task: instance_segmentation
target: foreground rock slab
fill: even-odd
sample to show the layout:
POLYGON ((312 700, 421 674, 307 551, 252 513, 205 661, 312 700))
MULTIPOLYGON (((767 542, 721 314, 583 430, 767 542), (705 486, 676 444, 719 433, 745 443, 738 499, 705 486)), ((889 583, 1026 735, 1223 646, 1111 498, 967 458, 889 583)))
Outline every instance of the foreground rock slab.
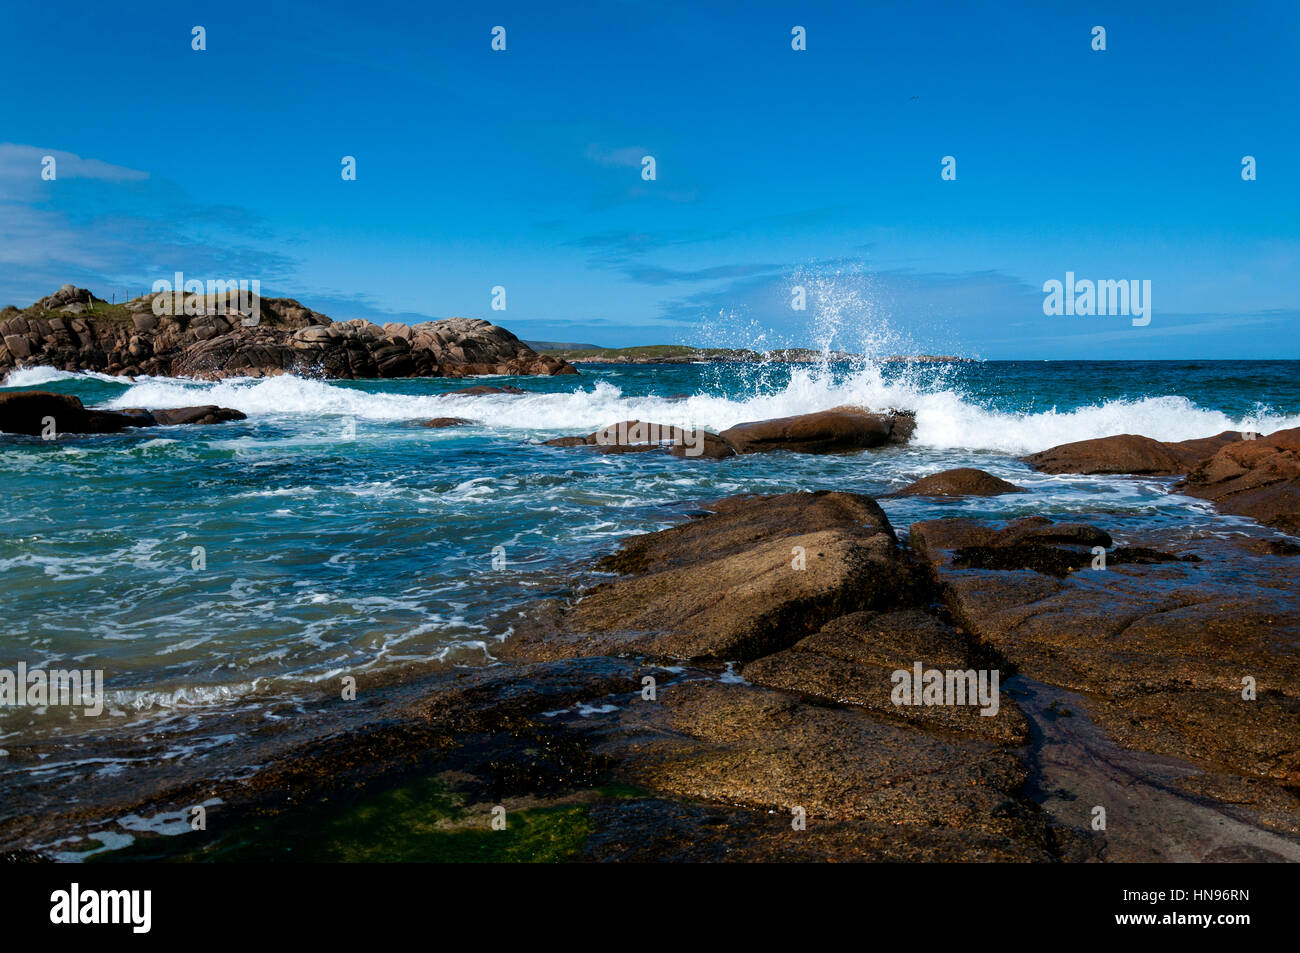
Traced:
POLYGON ((1094 547, 1110 547, 1110 535, 1100 528, 1035 520, 1009 524, 940 519, 911 526, 910 541, 934 567, 946 603, 960 627, 1004 656, 1030 678, 1087 695, 1096 722, 1124 746, 1171 756, 1244 777, 1290 786, 1300 782, 1300 587, 1296 587, 1297 557, 1278 554, 1252 538, 1153 530, 1127 549, 1147 557, 1094 569, 1092 556, 1057 574, 1054 563, 1035 550, 1030 559, 972 561, 961 554, 1032 547, 1088 556, 1094 547))
POLYGON ((887 517, 872 499, 854 493, 824 492, 729 498, 710 505, 714 512, 683 525, 631 539, 596 567, 625 577, 596 587, 570 606, 551 606, 508 649, 522 658, 553 658, 588 655, 642 654, 683 659, 749 660, 789 646, 836 616, 862 609, 915 605, 926 584, 917 568, 905 559, 887 517))

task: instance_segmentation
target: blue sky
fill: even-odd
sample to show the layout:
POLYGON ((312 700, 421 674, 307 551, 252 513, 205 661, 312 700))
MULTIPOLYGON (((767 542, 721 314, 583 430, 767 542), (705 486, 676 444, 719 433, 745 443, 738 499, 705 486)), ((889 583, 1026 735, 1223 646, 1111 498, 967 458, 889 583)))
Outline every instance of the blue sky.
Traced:
POLYGON ((140 292, 178 270, 202 279, 252 278, 337 318, 487 317, 525 338, 599 343, 824 344, 856 350, 945 352, 990 358, 1300 358, 1300 4, 1270 3, 642 3, 568 4, 246 3, 8 4, 0 15, 0 52, 10 81, 0 101, 0 303, 25 305, 70 280, 104 295, 140 292), (1082 278, 1151 280, 1154 319, 1139 329, 1123 317, 1045 317, 1042 284, 1069 271, 1082 278), (809 310, 791 310, 790 288, 809 288, 809 310), (43 155, 58 159, 58 180, 40 180, 43 155), (357 181, 341 180, 342 156, 357 157, 357 181), (655 156, 657 180, 642 181, 640 156, 655 156), (1242 156, 1256 156, 1258 180, 1242 181, 1242 156), (791 50, 792 26, 807 28, 807 51, 791 50), (506 27, 507 51, 490 50, 493 26, 506 27), (191 50, 192 26, 206 27, 207 51, 191 50), (492 287, 506 287, 506 311, 490 310, 492 287), (1107 51, 1091 50, 1093 26, 1106 27, 1107 51), (956 157, 957 180, 940 179, 944 155, 956 157))

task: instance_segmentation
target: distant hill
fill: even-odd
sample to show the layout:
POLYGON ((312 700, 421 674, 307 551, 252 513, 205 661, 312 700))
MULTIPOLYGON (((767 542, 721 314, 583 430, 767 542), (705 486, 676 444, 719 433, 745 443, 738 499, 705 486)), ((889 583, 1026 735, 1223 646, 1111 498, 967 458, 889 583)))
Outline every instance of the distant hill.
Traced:
POLYGON ((524 341, 523 343, 537 352, 556 352, 602 350, 601 346, 587 343, 556 342, 544 341, 524 341))
MULTIPOLYGON (((838 351, 827 354, 817 350, 802 348, 794 348, 760 352, 749 349, 711 348, 699 348, 687 345, 659 345, 618 348, 605 348, 594 346, 560 347, 543 347, 540 342, 528 342, 536 351, 573 363, 669 364, 707 362, 747 362, 770 361, 796 363, 813 363, 825 360, 849 360, 860 359, 860 355, 838 351)), ((940 363, 965 361, 970 359, 950 356, 917 355, 913 356, 892 356, 879 359, 888 362, 910 361, 940 363)))

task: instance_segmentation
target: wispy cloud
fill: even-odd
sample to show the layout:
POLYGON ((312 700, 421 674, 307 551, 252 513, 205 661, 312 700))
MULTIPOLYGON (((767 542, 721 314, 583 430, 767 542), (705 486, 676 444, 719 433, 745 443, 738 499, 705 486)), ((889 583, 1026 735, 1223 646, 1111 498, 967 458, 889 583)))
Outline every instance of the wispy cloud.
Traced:
POLYGON ((26 144, 0 143, 0 303, 25 305, 69 281, 102 293, 141 293, 157 278, 180 270, 198 276, 258 278, 266 286, 287 278, 296 268, 295 260, 275 248, 275 237, 257 215, 239 206, 197 203, 175 184, 152 176, 148 172, 66 152, 26 144), (42 158, 54 156, 56 176, 52 181, 41 178, 42 158))

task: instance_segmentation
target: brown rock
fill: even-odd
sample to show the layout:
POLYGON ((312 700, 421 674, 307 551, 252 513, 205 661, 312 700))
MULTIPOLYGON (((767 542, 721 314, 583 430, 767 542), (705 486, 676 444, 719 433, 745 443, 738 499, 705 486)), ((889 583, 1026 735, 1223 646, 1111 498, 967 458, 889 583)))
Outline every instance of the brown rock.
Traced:
POLYGON ((1023 488, 980 470, 972 468, 956 468, 924 477, 899 491, 900 495, 949 496, 990 496, 1008 493, 1026 492, 1023 488))
MULTIPOLYGON (((1300 734, 1295 727, 1300 716, 1300 659, 1293 647, 1300 642, 1300 592, 1294 584, 1293 557, 1273 555, 1248 539, 1207 534, 1189 539, 1185 530, 1151 531, 1146 542, 1158 545, 1128 550, 1162 552, 1177 549, 1184 559, 1107 562, 1105 570, 1085 568, 1056 577, 1017 566, 973 565, 959 554, 1017 537, 1016 529, 966 520, 939 520, 912 525, 910 536, 935 567, 945 600, 959 625, 1034 679, 1089 695, 1097 722, 1125 745, 1293 785, 1300 779, 1300 734), (1243 676, 1254 678, 1260 691, 1255 701, 1242 698, 1243 676)), ((1081 526, 1064 534, 1086 544, 1081 526)), ((1052 531, 1040 525, 1040 540, 1052 531)))
POLYGON ((160 425, 207 424, 244 419, 246 415, 236 410, 209 405, 197 407, 157 410, 129 409, 121 412, 101 411, 85 408, 77 397, 41 391, 26 391, 0 395, 0 431, 37 436, 44 434, 46 418, 53 418, 54 433, 78 434, 113 433, 128 428, 160 425))
POLYGON ((893 442, 905 442, 912 432, 913 417, 897 413, 877 414, 859 408, 843 407, 826 411, 783 418, 738 424, 722 432, 719 437, 742 454, 780 450, 807 453, 843 453, 879 446, 893 442))
POLYGON ((925 612, 913 609, 884 613, 862 612, 841 616, 787 650, 751 662, 743 668, 743 677, 754 683, 869 709, 878 713, 948 731, 961 731, 996 743, 1017 746, 1028 741, 1028 725, 1010 697, 1002 698, 994 714, 984 716, 977 705, 895 706, 891 696, 894 671, 911 671, 918 660, 927 669, 970 671, 1000 669, 998 660, 978 651, 952 627, 925 612))
POLYGON ((1225 444, 1209 459, 1203 462, 1175 487, 1179 491, 1198 498, 1212 500, 1221 511, 1250 517, 1293 534, 1300 534, 1300 428, 1276 432, 1270 436, 1225 444))
POLYGON ((292 299, 261 298, 249 303, 236 294, 199 303, 184 296, 148 295, 115 309, 83 289, 68 286, 0 323, 0 372, 18 363, 125 374, 143 373, 216 379, 238 376, 261 377, 290 373, 336 378, 461 377, 482 374, 547 375, 577 373, 571 365, 550 355, 539 355, 505 329, 477 319, 455 318, 409 326, 392 323, 383 328, 362 320, 335 322, 292 299), (202 313, 185 314, 186 304, 202 313), (64 314, 80 315, 65 322, 64 314))
POLYGON ((695 679, 660 689, 655 704, 633 703, 596 751, 619 761, 618 775, 658 794, 775 812, 789 829, 792 807, 804 808, 812 831, 825 819, 894 825, 901 840, 913 830, 951 829, 989 848, 986 838, 996 842, 1003 854, 1023 860, 1047 858, 1043 821, 1017 794, 1026 779, 1026 767, 1011 751, 984 742, 929 734, 904 723, 874 717, 861 711, 808 704, 778 691, 695 679))
POLYGON ((42 391, 24 391, 0 394, 0 432, 38 436, 47 432, 46 421, 50 422, 54 434, 75 433, 112 433, 129 427, 148 426, 154 423, 151 417, 138 415, 87 410, 78 397, 42 391))
POLYGON ((193 424, 198 425, 206 425, 246 419, 246 415, 238 410, 210 405, 156 410, 150 412, 158 425, 168 426, 193 424))
POLYGON ((1241 435, 1233 431, 1226 431, 1216 436, 1179 442, 1161 442, 1145 436, 1127 434, 1068 443, 1026 457, 1025 461, 1038 470, 1049 473, 1163 475, 1178 475, 1186 473, 1223 446, 1241 439, 1241 435))
POLYGON ((546 659, 572 656, 640 654, 672 657, 747 660, 788 647, 835 616, 856 610, 914 604, 925 583, 902 557, 888 519, 873 500, 857 494, 823 492, 750 497, 719 507, 719 512, 664 531, 634 537, 596 567, 626 577, 597 587, 571 606, 540 614, 507 650, 520 657, 546 659))
POLYGON ((595 446, 603 453, 621 453, 665 450, 675 457, 684 458, 724 459, 735 455, 735 450, 717 434, 700 429, 687 430, 673 426, 632 420, 610 425, 585 436, 562 437, 545 441, 542 445, 562 447, 595 446))
POLYGON ((464 418, 456 417, 438 417, 422 423, 425 427, 437 429, 467 425, 473 424, 472 421, 464 418))

